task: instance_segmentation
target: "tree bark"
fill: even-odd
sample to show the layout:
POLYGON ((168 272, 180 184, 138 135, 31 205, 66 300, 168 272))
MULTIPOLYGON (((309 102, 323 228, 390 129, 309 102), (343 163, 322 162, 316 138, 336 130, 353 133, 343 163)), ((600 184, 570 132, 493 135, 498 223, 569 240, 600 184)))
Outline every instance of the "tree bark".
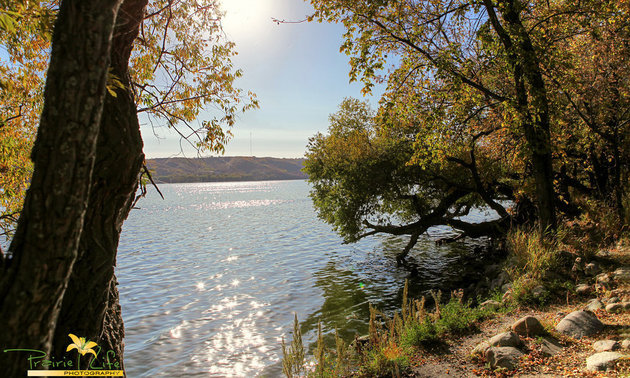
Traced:
POLYGON ((542 231, 556 230, 555 193, 553 185, 554 177, 552 163, 551 143, 547 92, 540 67, 540 63, 530 37, 520 18, 521 5, 518 1, 510 0, 500 1, 501 14, 506 27, 503 26, 496 15, 493 2, 489 0, 484 0, 484 5, 488 13, 492 27, 497 33, 505 49, 515 83, 516 101, 516 106, 521 117, 521 128, 527 142, 531 158, 540 226, 542 231))
POLYGON ((115 359, 122 364, 123 341, 124 331, 114 273, 118 243, 123 223, 130 211, 137 188, 140 171, 144 160, 143 147, 133 93, 131 87, 128 68, 129 58, 142 21, 147 0, 125 0, 120 8, 114 33, 111 54, 111 71, 127 89, 117 91, 117 97, 108 95, 104 107, 96 153, 96 159, 84 229, 80 241, 77 261, 72 273, 63 303, 55 334, 53 354, 62 359, 69 340, 68 334, 73 333, 97 342, 102 349, 102 354, 112 349, 116 354, 115 359))
MULTIPOLYGON (((46 81, 44 106, 33 153, 34 172, 14 238, 9 249, 10 257, 5 261, 0 289, 0 321, 4 330, 0 334, 0 348, 35 348, 49 353, 62 300, 75 261, 86 212, 95 156, 96 144, 106 88, 111 42, 115 19, 121 0, 62 1, 53 36, 51 59, 46 81)), ((24 376, 28 365, 24 354, 16 352, 0 353, 0 364, 3 376, 12 377, 24 376)))

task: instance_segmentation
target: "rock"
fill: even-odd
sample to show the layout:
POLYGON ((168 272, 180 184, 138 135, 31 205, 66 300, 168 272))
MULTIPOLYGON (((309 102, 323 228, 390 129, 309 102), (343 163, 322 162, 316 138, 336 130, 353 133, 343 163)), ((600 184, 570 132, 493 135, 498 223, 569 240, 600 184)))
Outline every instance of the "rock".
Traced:
POLYGON ((621 349, 626 350, 630 349, 630 339, 627 338, 623 340, 620 345, 621 349))
POLYGON ((591 356, 586 359, 587 366, 587 370, 592 371, 605 371, 615 369, 616 361, 624 357, 624 355, 620 353, 616 352, 601 352, 595 354, 591 356))
POLYGON ((545 294, 546 290, 543 285, 538 285, 532 289, 532 293, 535 297, 539 297, 545 294))
POLYGON ((471 353, 473 355, 484 355, 485 357, 486 352, 491 346, 488 341, 484 341, 475 346, 475 347, 471 353))
POLYGON ((596 282, 604 285, 608 285, 611 283, 610 276, 607 274, 609 273, 602 273, 596 276, 596 282))
POLYGON ((534 336, 546 334, 546 332, 544 328, 538 319, 532 316, 525 316, 514 323, 511 328, 513 331, 520 335, 529 336, 534 336))
POLYGON ((504 271, 503 271, 498 274, 496 278, 491 281, 490 288, 492 290, 496 290, 494 289, 500 288, 507 283, 508 283, 509 279, 509 275, 504 271))
POLYGON ((517 348, 523 345, 523 343, 518 334, 511 332, 504 332, 493 337, 488 341, 490 346, 497 347, 513 347, 517 348))
POLYGON ((486 352, 486 358, 490 364, 491 368, 504 368, 508 370, 514 370, 518 365, 518 361, 523 355, 523 353, 517 349, 513 347, 490 347, 486 352))
POLYGON ((613 313, 621 312, 623 311, 623 307, 622 304, 618 303, 611 303, 606 305, 606 312, 613 313))
POLYGON ((615 351, 619 349, 620 349, 621 345, 615 340, 601 340, 594 342, 592 346, 593 348, 596 352, 615 351))
POLYGON ((576 288, 576 293, 580 295, 584 295, 588 294, 591 290, 591 286, 587 284, 579 284, 576 288))
POLYGON ((549 357, 557 354, 562 351, 562 347, 556 339, 548 336, 542 338, 541 349, 542 354, 549 357))
POLYGON ((615 296, 616 297, 610 297, 607 301, 607 303, 616 303, 620 302, 619 298, 615 296))
POLYGON ((494 311, 500 308, 503 305, 499 302, 494 300, 487 300, 480 304, 480 307, 487 310, 494 311))
POLYGON ((503 283, 500 278, 496 278, 491 281, 489 287, 490 291, 494 291, 499 288, 500 288, 503 283))
POLYGON ((629 283, 630 281, 630 267, 620 267, 613 272, 613 276, 614 280, 620 282, 625 283, 629 283))
POLYGON ((625 311, 630 310, 630 302, 625 302, 621 303, 622 306, 625 311))
POLYGON ((370 336, 368 335, 364 335, 362 336, 355 336, 355 338, 350 345, 355 348, 361 349, 366 347, 369 346, 370 342, 370 336))
POLYGON ((594 263, 589 263, 585 265, 584 270, 585 274, 591 276, 595 276, 600 270, 600 268, 598 264, 594 263))
POLYGON ((604 307, 603 303, 598 299, 596 298, 589 301, 586 307, 587 310, 592 311, 593 311, 605 308, 604 307))
POLYGON ((605 327, 592 312, 585 310, 578 311, 574 311, 561 320, 556 327, 557 332, 579 339, 585 336, 589 336, 597 333, 605 327))
POLYGON ((516 333, 512 332, 504 332, 493 337, 486 341, 484 341, 475 346, 475 347, 471 353, 473 355, 486 355, 487 350, 492 347, 519 347, 523 345, 522 341, 516 333))

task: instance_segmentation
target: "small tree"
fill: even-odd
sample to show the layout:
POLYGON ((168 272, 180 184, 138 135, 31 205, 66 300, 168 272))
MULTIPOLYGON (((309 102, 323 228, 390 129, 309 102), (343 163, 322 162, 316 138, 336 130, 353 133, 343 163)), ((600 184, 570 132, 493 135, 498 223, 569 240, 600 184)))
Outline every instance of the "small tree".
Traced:
POLYGON ((313 187, 311 195, 320 218, 331 224, 344 238, 346 242, 353 242, 367 236, 379 233, 410 236, 408 244, 398 256, 398 260, 403 260, 421 235, 433 226, 448 225, 460 231, 459 237, 467 236, 476 237, 501 234, 511 218, 499 200, 515 198, 510 187, 502 184, 498 174, 500 167, 485 155, 481 134, 471 140, 467 150, 461 145, 461 151, 467 151, 468 156, 450 156, 443 162, 428 162, 422 165, 410 164, 415 152, 415 131, 391 127, 374 116, 367 103, 352 99, 345 99, 341 104, 338 112, 332 115, 328 135, 318 134, 310 139, 305 167, 313 187), (479 223, 471 223, 459 219, 477 205, 488 205, 498 213, 500 219, 479 223))

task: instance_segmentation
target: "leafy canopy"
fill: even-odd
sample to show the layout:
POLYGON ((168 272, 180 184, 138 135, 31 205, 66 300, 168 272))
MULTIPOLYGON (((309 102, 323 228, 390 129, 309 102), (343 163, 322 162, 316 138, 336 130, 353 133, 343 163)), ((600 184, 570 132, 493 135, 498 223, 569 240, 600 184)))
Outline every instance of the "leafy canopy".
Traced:
MULTIPOLYGON (((132 88, 121 88, 118 78, 110 77, 108 84, 109 95, 115 96, 117 90, 134 90, 138 110, 154 127, 165 126, 173 128, 186 141, 199 150, 208 150, 221 153, 232 135, 230 131, 240 112, 259 107, 256 96, 237 87, 236 82, 243 72, 233 67, 232 58, 236 54, 234 44, 226 40, 221 28, 220 3, 215 0, 150 0, 139 36, 135 42, 130 65, 132 88)), ((43 88, 50 50, 50 37, 58 6, 58 1, 36 1, 0 0, 0 44, 6 53, 0 61, 0 200, 0 231, 9 232, 14 228, 32 172, 32 165, 29 157, 41 111, 43 88)))

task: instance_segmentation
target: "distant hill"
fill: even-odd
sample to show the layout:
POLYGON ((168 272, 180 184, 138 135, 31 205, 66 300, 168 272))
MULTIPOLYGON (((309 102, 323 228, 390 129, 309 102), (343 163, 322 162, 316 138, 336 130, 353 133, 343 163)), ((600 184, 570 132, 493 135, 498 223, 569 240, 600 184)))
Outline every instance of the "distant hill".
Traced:
POLYGON ((177 183, 186 182, 244 181, 277 180, 306 179, 306 174, 301 171, 304 159, 296 159, 244 157, 208 157, 206 158, 167 158, 147 159, 147 166, 151 171, 153 179, 157 182, 177 183))

